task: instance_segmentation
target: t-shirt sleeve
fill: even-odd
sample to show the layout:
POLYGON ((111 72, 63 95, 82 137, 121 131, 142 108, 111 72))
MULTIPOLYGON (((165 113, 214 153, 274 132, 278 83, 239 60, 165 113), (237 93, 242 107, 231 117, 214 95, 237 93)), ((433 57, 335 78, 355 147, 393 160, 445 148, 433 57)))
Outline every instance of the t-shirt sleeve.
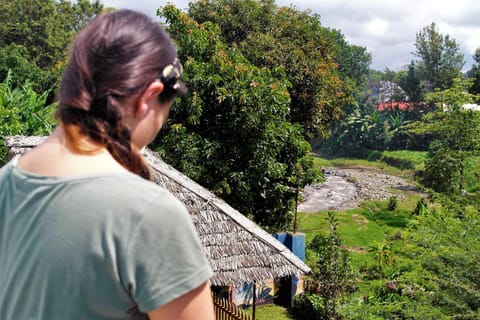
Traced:
POLYGON ((127 251, 123 282, 141 312, 147 312, 155 309, 193 290, 212 277, 213 273, 206 258, 204 250, 187 210, 183 204, 172 196, 163 194, 161 198, 148 205, 148 209, 142 217, 141 221, 135 226, 127 251))

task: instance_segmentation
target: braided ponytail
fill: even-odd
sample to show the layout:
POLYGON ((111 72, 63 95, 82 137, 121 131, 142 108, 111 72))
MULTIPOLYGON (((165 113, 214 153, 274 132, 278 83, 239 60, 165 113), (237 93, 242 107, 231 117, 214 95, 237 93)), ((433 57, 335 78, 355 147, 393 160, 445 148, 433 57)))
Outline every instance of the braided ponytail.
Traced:
MULTIPOLYGON (((107 149, 114 159, 130 171, 146 179, 150 180, 151 176, 149 168, 144 161, 139 151, 131 142, 131 138, 130 131, 122 123, 121 119, 116 113, 116 109, 106 107, 105 110, 111 110, 101 117, 97 114, 74 108, 57 109, 57 116, 61 117, 63 126, 69 143, 69 147, 75 152, 82 154, 93 154, 103 147, 107 149), (93 148, 90 144, 84 144, 82 137, 87 137, 98 146, 93 148)), ((95 110, 104 109, 98 106, 95 110)), ((112 104, 107 101, 107 106, 112 104)))
MULTIPOLYGON (((152 21, 145 15, 129 10, 119 10, 99 15, 78 35, 73 45, 68 65, 63 75, 59 92, 59 104, 56 115, 64 128, 69 146, 73 151, 84 154, 92 154, 105 147, 116 161, 130 171, 147 179, 150 179, 150 171, 139 151, 131 142, 131 134, 124 120, 125 111, 121 102, 123 98, 140 95, 150 83, 161 77, 163 69, 175 62, 176 50, 170 38, 159 24, 152 21), (98 147, 92 149, 91 144, 88 148, 84 141, 85 137, 94 142, 98 147)), ((172 90, 169 86, 167 93, 172 90)))

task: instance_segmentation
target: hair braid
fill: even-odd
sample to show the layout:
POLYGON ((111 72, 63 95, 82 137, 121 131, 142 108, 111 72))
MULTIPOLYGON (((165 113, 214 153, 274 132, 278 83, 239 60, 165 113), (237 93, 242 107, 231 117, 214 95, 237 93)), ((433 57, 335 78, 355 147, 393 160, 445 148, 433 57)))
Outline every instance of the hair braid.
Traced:
POLYGON ((122 119, 119 114, 118 109, 114 107, 114 98, 109 95, 107 101, 105 110, 107 110, 106 121, 100 122, 104 129, 105 134, 104 138, 106 139, 105 144, 106 148, 118 162, 126 168, 135 173, 147 179, 151 178, 150 171, 139 151, 131 144, 131 135, 129 129, 124 126, 122 119))
POLYGON ((147 179, 151 179, 151 174, 149 169, 138 150, 131 143, 131 135, 129 130, 123 124, 122 118, 117 110, 114 106, 114 100, 110 95, 105 98, 92 101, 95 106, 88 111, 76 108, 60 109, 56 113, 62 120, 69 142, 69 146, 75 151, 82 154, 91 154, 97 152, 100 147, 106 147, 115 160, 128 170, 147 179), (85 136, 91 139, 99 148, 86 147, 83 143, 79 136, 85 136))

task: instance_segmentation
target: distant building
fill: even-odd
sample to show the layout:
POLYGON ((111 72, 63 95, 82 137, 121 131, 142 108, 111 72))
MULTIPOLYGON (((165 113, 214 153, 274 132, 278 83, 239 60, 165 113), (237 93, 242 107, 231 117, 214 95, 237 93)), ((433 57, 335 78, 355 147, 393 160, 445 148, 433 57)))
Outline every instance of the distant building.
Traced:
POLYGON ((416 103, 412 102, 405 102, 389 101, 387 102, 381 102, 376 105, 376 108, 380 111, 390 110, 409 111, 413 111, 416 103))
POLYGON ((466 110, 480 111, 480 105, 476 104, 465 104, 460 107, 466 110))
MULTIPOLYGON (((460 108, 465 110, 480 111, 480 105, 476 104, 464 104, 460 106, 460 108)), ((452 109, 452 108, 444 103, 442 106, 444 112, 451 111, 452 109)))

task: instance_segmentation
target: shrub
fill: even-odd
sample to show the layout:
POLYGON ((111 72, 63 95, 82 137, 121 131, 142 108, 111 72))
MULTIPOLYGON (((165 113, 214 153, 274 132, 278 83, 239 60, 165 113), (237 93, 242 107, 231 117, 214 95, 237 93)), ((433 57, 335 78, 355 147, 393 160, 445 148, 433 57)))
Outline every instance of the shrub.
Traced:
POLYGON ((45 105, 49 92, 38 94, 34 91, 30 82, 28 81, 22 86, 13 87, 11 72, 9 72, 5 80, 0 85, 0 165, 6 162, 6 150, 3 140, 5 136, 20 135, 45 135, 51 132, 55 124, 54 114, 55 104, 45 105))
POLYGON ((398 207, 398 200, 397 196, 394 195, 389 198, 388 207, 387 207, 389 211, 393 211, 397 209, 398 207))
POLYGON ((417 216, 421 216, 426 215, 429 213, 428 206, 426 202, 425 198, 420 198, 417 203, 416 206, 416 207, 413 212, 413 215, 417 216))
POLYGON ((367 160, 370 161, 377 161, 381 159, 382 159, 382 152, 378 151, 379 150, 374 150, 367 156, 367 160))
POLYGON ((321 297, 316 294, 311 294, 306 293, 295 296, 294 301, 293 313, 297 319, 310 320, 315 320, 319 319, 319 315, 323 313, 323 302, 321 297))

